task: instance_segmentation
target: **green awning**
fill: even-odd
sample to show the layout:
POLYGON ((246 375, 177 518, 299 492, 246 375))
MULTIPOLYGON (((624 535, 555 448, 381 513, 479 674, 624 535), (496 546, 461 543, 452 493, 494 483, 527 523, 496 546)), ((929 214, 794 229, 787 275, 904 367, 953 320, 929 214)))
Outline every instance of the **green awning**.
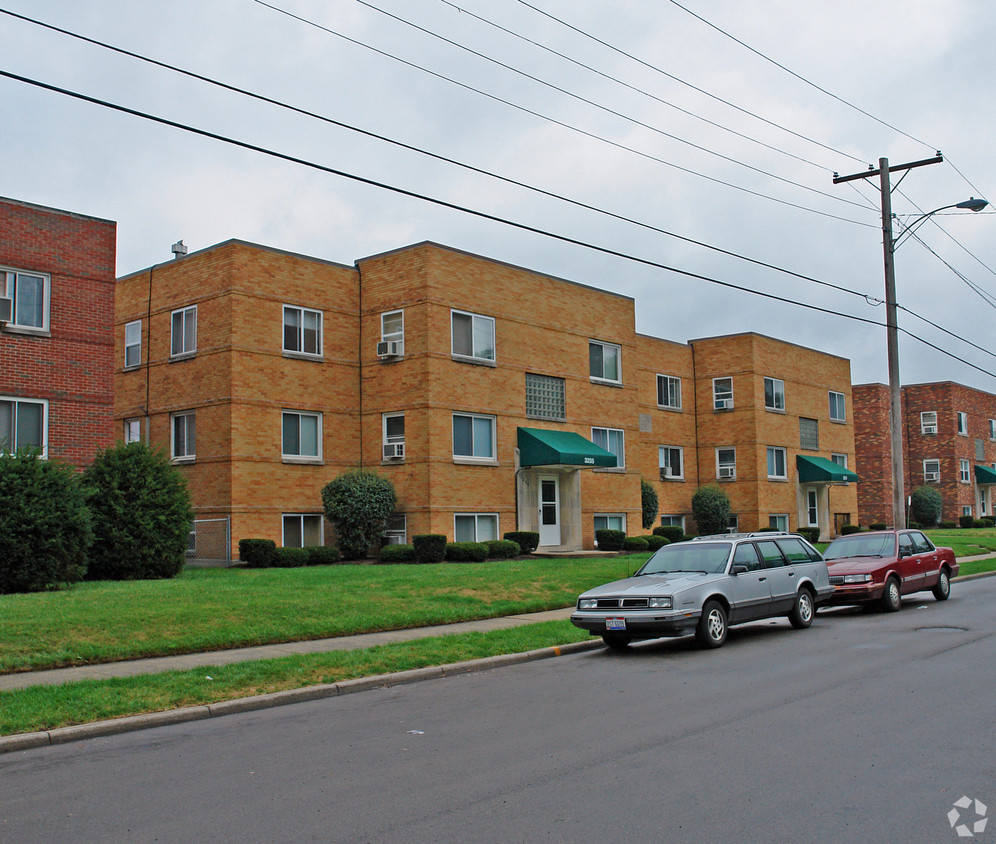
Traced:
POLYGON ((520 451, 520 467, 560 465, 569 465, 599 467, 617 467, 617 457, 579 434, 571 432, 518 427, 517 432, 517 444, 520 451))
POLYGON ((817 482, 858 482, 858 476, 853 472, 826 458, 814 456, 797 455, 797 466, 800 482, 806 483, 817 482))
POLYGON ((996 470, 987 466, 977 464, 974 467, 975 479, 977 484, 987 485, 990 484, 996 484, 996 470))

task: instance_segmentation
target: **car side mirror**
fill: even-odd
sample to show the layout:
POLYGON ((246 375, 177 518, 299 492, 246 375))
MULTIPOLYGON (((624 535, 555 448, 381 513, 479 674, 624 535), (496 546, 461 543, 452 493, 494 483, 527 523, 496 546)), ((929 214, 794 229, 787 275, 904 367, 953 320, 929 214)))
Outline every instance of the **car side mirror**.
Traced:
POLYGON ((730 572, 731 575, 736 576, 747 572, 749 568, 745 565, 737 564, 731 567, 730 572))

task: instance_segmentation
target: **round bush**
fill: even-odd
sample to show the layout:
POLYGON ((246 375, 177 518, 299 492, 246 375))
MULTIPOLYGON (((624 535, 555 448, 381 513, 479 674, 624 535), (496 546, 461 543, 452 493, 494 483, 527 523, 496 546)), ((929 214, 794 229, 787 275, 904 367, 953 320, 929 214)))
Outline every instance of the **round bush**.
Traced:
POLYGON ((239 559, 250 568, 268 568, 276 565, 277 553, 276 543, 272 540, 255 538, 240 539, 238 544, 239 554, 239 559))
POLYGON ((643 537, 647 542, 648 549, 651 551, 655 551, 667 544, 670 544, 670 540, 663 536, 657 535, 651 535, 643 537))
POLYGON ((395 510, 396 496, 393 484, 387 479, 372 472, 357 470, 341 474, 323 487, 321 494, 326 516, 335 528, 338 546, 343 558, 352 560, 365 558, 369 550, 376 545, 385 527, 388 518, 395 510))
POLYGON ((488 557, 491 559, 511 559, 520 555, 520 548, 518 544, 511 540, 502 539, 504 540, 492 540, 485 543, 488 548, 488 557))
POLYGON ((726 533, 730 520, 730 504, 728 496, 717 486, 706 486, 701 488, 693 495, 691 504, 699 535, 706 535, 726 533))
POLYGON ((842 526, 840 531, 840 535, 849 535, 857 533, 861 531, 861 525, 847 524, 842 526))
POLYGON ((622 550, 626 552, 637 553, 649 551, 649 545, 645 537, 642 536, 624 537, 622 544, 622 550))
POLYGON ((407 544, 389 544, 381 547, 380 552, 379 559, 381 563, 387 564, 413 562, 416 558, 414 546, 407 544))
POLYGON ((622 550, 624 540, 626 536, 625 532, 619 530, 605 529, 600 529, 595 531, 595 537, 599 550, 606 551, 617 551, 622 550))
POLYGON ((683 528, 679 525, 663 525, 654 528, 653 534, 667 538, 671 543, 684 541, 684 533, 683 528))
POLYGON ((921 486, 913 490, 910 499, 910 519, 927 526, 935 525, 940 519, 942 512, 942 500, 940 492, 932 486, 921 486))
POLYGON ((974 518, 970 515, 960 515, 959 518, 959 526, 962 528, 973 528, 974 518))
POLYGON ((437 563, 445 560, 447 540, 445 535, 434 534, 418 535, 413 537, 413 544, 416 562, 426 564, 437 563))
POLYGON ((304 549, 307 553, 308 557, 307 562, 307 566, 324 565, 331 565, 340 562, 341 558, 338 548, 331 546, 311 546, 304 549))
POLYGON ((535 551, 538 546, 539 538, 539 533, 531 531, 512 531, 503 533, 503 539, 516 542, 520 548, 520 553, 525 554, 530 554, 535 551))
POLYGON ((810 543, 815 543, 819 540, 820 532, 820 528, 816 527, 800 527, 796 532, 810 543))

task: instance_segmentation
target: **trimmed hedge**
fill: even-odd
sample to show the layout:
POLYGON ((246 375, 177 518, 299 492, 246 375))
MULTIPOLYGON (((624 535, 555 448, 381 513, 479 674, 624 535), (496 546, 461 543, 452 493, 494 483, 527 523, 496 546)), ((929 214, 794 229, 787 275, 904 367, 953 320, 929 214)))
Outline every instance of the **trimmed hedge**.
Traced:
POLYGON ((488 557, 491 559, 510 559, 519 556, 520 552, 520 546, 512 540, 492 540, 485 543, 488 548, 488 557))
POLYGON ((973 527, 974 519, 971 515, 961 515, 958 520, 960 527, 967 529, 973 527))
POLYGON ((415 555, 415 559, 418 563, 427 564, 442 562, 445 558, 447 541, 445 535, 435 534, 413 536, 413 544, 415 555))
POLYGON ((308 552, 305 548, 293 547, 278 547, 276 557, 276 566, 282 568, 303 567, 308 565, 309 557, 308 552))
POLYGON ((664 546, 670 544, 670 540, 663 536, 653 534, 643 537, 647 541, 648 549, 651 551, 655 551, 664 546))
POLYGON ((445 545, 445 557, 447 561, 456 562, 482 562, 486 560, 488 556, 488 547, 486 543, 472 542, 452 542, 445 545))
POLYGON ((596 542, 599 550, 606 551, 617 551, 622 550, 624 540, 626 536, 625 532, 619 530, 607 529, 601 529, 595 531, 596 542))
POLYGON ((796 532, 810 543, 814 543, 819 540, 820 530, 818 527, 800 527, 796 532))
POLYGON ((539 540, 539 533, 531 531, 511 531, 503 533, 503 539, 513 541, 517 543, 520 549, 520 554, 530 554, 535 551, 538 546, 539 540))
POLYGON ((673 543, 682 541, 686 538, 682 527, 678 525, 663 525, 654 528, 653 534, 659 536, 663 536, 673 543))
POLYGON ((649 550, 649 545, 645 537, 641 536, 634 536, 630 537, 625 537, 622 542, 622 550, 626 552, 632 552, 634 553, 645 552, 649 550))
POLYGON ((379 561, 384 564, 405 563, 414 562, 416 559, 415 550, 413 546, 409 544, 389 544, 381 547, 379 557, 379 561))
POLYGON ((884 522, 874 522, 869 524, 869 529, 873 531, 885 530, 887 528, 887 524, 884 522))
POLYGON ((862 529, 860 525, 846 524, 841 527, 840 534, 843 535, 848 535, 857 533, 861 531, 862 529))
POLYGON ((269 539, 248 538, 239 540, 238 546, 239 552, 239 559, 251 568, 267 568, 277 565, 277 549, 274 541, 269 539))
POLYGON ((325 565, 332 565, 341 562, 341 555, 337 547, 331 546, 312 546, 304 549, 308 555, 307 566, 325 565))
POLYGON ((989 516, 984 516, 979 519, 983 527, 991 528, 996 526, 996 518, 989 516))
POLYGON ((948 530, 958 527, 958 523, 953 521, 943 521, 938 523, 938 528, 948 530))

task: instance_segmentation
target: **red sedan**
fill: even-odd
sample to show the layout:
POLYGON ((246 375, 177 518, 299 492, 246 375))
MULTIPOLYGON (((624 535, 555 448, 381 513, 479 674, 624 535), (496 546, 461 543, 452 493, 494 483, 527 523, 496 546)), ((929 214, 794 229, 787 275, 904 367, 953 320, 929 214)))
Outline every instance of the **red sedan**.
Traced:
POLYGON ((930 590, 937 600, 946 600, 950 593, 950 579, 958 574, 959 568, 952 549, 936 546, 919 530, 887 530, 872 532, 864 532, 837 537, 824 552, 831 583, 836 589, 824 605, 844 605, 878 603, 885 612, 899 611, 903 595, 930 590))

